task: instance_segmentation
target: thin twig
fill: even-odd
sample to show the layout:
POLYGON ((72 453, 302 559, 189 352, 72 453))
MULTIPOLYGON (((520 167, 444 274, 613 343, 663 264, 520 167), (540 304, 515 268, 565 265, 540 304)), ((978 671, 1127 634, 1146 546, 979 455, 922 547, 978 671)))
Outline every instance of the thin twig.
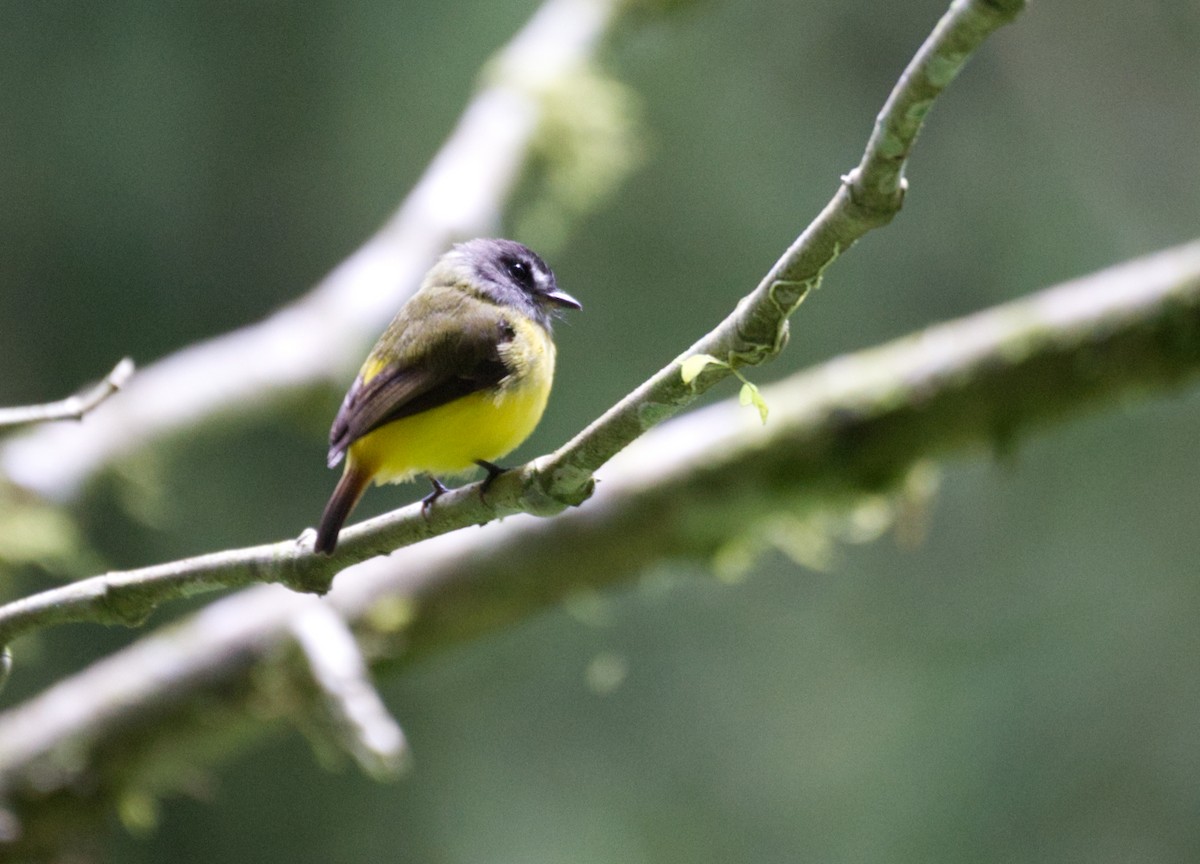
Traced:
POLYGON ((131 358, 123 358, 100 382, 84 391, 57 402, 21 407, 0 408, 0 428, 13 427, 38 423, 63 420, 80 420, 123 387, 133 374, 135 367, 131 358))

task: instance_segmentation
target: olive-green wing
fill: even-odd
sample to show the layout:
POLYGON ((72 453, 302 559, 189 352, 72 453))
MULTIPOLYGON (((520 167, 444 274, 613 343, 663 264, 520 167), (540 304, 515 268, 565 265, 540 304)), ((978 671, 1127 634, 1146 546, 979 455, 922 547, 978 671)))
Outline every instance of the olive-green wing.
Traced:
POLYGON ((479 308, 468 312, 460 305, 448 308, 425 308, 419 318, 410 314, 392 324, 372 353, 373 359, 382 354, 386 365, 365 382, 361 372, 347 393, 330 432, 329 467, 337 466, 351 443, 385 424, 443 405, 469 394, 498 385, 510 372, 500 355, 500 346, 513 338, 513 331, 493 307, 480 303, 472 303, 479 308))

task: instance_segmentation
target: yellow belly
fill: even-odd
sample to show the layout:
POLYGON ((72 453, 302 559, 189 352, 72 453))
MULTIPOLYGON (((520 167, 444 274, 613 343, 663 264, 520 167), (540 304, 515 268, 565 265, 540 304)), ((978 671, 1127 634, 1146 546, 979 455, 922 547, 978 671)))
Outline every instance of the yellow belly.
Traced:
POLYGON ((548 339, 538 339, 531 349, 526 376, 519 381, 501 383, 499 388, 475 393, 438 407, 385 425, 354 442, 348 449, 348 462, 372 475, 376 484, 407 481, 420 473, 441 476, 462 473, 474 467, 476 460, 493 461, 506 455, 518 446, 532 433, 545 410, 553 378, 554 350, 548 339))

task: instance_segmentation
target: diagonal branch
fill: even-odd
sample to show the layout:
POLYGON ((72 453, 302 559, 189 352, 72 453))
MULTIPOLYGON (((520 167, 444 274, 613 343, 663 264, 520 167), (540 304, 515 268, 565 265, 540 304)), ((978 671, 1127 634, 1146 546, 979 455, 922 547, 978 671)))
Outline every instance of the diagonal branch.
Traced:
POLYGON ((680 373, 680 360, 667 366, 555 453, 545 464, 537 482, 542 495, 571 505, 589 488, 591 473, 649 427, 678 412, 740 365, 756 365, 774 357, 787 342, 787 320, 811 289, 818 287, 825 269, 870 230, 888 223, 902 204, 904 165, 934 99, 949 85, 966 61, 991 33, 1012 20, 1024 7, 1024 0, 955 0, 909 64, 883 107, 859 165, 846 176, 834 197, 774 265, 761 282, 716 329, 705 335, 681 356, 711 355, 729 364, 707 366, 697 378, 685 383, 680 373))

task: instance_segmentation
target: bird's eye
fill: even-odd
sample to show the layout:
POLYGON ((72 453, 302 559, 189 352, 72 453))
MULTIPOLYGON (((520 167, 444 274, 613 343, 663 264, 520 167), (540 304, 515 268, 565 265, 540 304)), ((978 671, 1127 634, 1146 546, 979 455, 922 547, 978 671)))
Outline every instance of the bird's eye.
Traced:
POLYGON ((520 259, 512 258, 505 261, 505 266, 508 273, 517 283, 527 288, 533 288, 533 273, 528 263, 520 259))

